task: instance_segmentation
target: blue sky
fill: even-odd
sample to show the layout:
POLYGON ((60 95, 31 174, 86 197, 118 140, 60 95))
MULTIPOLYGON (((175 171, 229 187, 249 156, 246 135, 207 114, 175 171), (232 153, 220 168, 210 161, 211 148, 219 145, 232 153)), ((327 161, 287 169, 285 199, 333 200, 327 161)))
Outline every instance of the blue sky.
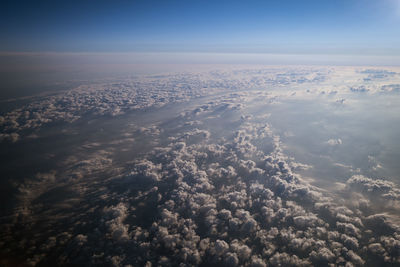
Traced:
POLYGON ((96 0, 66 1, 57 0, 47 1, 0 1, 0 51, 15 52, 190 52, 267 53, 289 53, 353 54, 400 55, 400 0, 320 0, 232 1, 199 1, 195 0, 177 1, 134 0, 130 1, 111 0, 107 1, 96 0))

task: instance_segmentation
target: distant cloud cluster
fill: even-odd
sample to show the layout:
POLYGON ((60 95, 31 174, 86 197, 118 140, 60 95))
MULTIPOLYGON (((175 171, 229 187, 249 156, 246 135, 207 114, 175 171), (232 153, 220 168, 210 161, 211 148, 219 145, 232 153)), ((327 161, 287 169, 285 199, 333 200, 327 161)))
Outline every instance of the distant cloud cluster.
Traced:
POLYGON ((324 80, 324 73, 301 69, 291 72, 286 69, 275 69, 241 70, 239 76, 237 71, 214 71, 202 73, 189 73, 165 75, 146 76, 141 78, 112 81, 108 83, 83 85, 75 89, 58 94, 33 100, 29 104, 0 115, 0 141, 18 141, 20 135, 28 135, 46 125, 50 125, 59 122, 67 122, 71 123, 89 115, 104 116, 118 116, 130 111, 152 107, 159 107, 169 103, 176 103, 223 92, 230 92, 250 90, 257 88, 267 88, 271 86, 287 85, 297 83, 315 82, 324 80))
MULTIPOLYGON (((0 141, 6 141, 17 142, 21 136, 26 136, 46 125, 51 125, 60 122, 67 122, 71 123, 90 115, 101 116, 118 116, 134 110, 163 106, 169 103, 175 103, 189 101, 196 98, 224 93, 246 92, 256 89, 268 92, 274 89, 291 85, 308 84, 319 84, 328 80, 334 71, 329 68, 286 68, 276 68, 228 70, 211 71, 200 73, 188 73, 146 76, 139 78, 110 81, 106 83, 82 85, 75 89, 41 98, 34 98, 30 103, 0 115, 0 141)), ((354 93, 364 92, 383 93, 399 91, 400 77, 399 73, 382 69, 367 69, 357 72, 362 77, 366 75, 369 80, 349 86, 349 90, 354 93), (379 86, 369 83, 379 79, 379 86), (386 80, 393 82, 387 84, 386 80)), ((307 95, 318 93, 330 96, 339 92, 335 89, 321 90, 316 91, 296 92, 289 93, 292 97, 296 96, 301 97, 307 95)), ((347 98, 338 98, 335 103, 344 104, 347 98)), ((278 99, 271 97, 269 101, 273 102, 278 99)), ((202 112, 201 107, 195 112, 202 112)), ((340 92, 345 93, 344 89, 340 92)))
POLYGON ((354 191, 360 192, 368 196, 376 201, 385 202, 394 202, 390 206, 399 208, 400 194, 400 189, 396 187, 394 183, 389 181, 378 179, 373 179, 360 175, 355 175, 350 178, 347 182, 347 186, 348 186, 354 191), (398 204, 394 205, 396 201, 398 204))

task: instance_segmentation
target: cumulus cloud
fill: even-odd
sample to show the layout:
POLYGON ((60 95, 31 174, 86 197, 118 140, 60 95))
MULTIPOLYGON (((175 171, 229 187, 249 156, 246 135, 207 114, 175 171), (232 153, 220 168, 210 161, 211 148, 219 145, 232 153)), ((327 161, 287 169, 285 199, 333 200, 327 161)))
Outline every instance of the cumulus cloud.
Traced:
POLYGON ((328 145, 333 146, 341 145, 342 144, 342 140, 339 138, 337 139, 330 139, 327 141, 326 142, 328 145))
POLYGON ((145 160, 140 160, 134 163, 134 169, 130 174, 130 175, 135 176, 141 176, 141 177, 155 181, 158 181, 162 179, 162 172, 161 174, 162 169, 162 165, 160 164, 155 164, 152 162, 148 160, 144 159, 145 160))
POLYGON ((367 86, 362 85, 358 87, 350 87, 350 91, 352 92, 359 93, 364 93, 370 91, 370 90, 365 87, 367 86))
POLYGON ((381 88, 381 92, 386 93, 396 93, 400 92, 400 84, 390 84, 386 85, 383 85, 381 88))
POLYGON ((1 133, 0 136, 0 142, 5 140, 10 141, 14 143, 18 141, 19 137, 19 134, 14 132, 15 133, 6 134, 8 133, 1 133))
POLYGON ((396 201, 396 202, 400 200, 400 189, 392 182, 386 180, 369 178, 362 175, 354 175, 345 183, 351 190, 355 190, 369 196, 374 199, 380 201, 396 201))

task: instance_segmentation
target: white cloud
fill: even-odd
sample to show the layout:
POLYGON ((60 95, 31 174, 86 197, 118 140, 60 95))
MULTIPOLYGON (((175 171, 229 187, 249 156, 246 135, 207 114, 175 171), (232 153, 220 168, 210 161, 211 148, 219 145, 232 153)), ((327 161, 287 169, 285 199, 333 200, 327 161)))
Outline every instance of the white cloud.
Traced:
POLYGON ((342 144, 342 140, 339 138, 337 139, 330 139, 327 141, 326 142, 328 145, 333 146, 341 145, 342 144))

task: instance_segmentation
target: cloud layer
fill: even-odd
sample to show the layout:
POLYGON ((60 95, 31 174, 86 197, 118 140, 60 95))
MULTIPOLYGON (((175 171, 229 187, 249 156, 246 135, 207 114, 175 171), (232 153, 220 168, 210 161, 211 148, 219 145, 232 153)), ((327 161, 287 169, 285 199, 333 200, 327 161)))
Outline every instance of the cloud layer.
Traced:
MULTIPOLYGON (((80 144, 52 169, 38 172, 15 185, 17 200, 16 209, 1 221, 4 231, 0 245, 6 256, 4 263, 12 262, 12 258, 21 258, 28 264, 143 266, 211 266, 215 265, 230 266, 394 266, 400 264, 400 229, 396 215, 399 211, 400 189, 395 182, 359 174, 343 177, 344 181, 334 190, 329 190, 312 182, 300 172, 315 167, 299 162, 288 154, 283 138, 289 138, 295 134, 279 134, 271 122, 274 116, 255 109, 261 103, 263 107, 278 106, 285 101, 323 97, 328 105, 336 101, 338 95, 357 94, 362 91, 327 86, 334 70, 327 68, 318 70, 274 68, 218 71, 199 74, 179 74, 145 78, 135 81, 82 87, 63 94, 45 98, 4 114, 0 119, 2 130, 1 141, 8 142, 29 141, 28 135, 45 132, 55 122, 72 124, 94 118, 123 123, 123 115, 135 117, 142 111, 141 121, 118 128, 115 135, 108 141, 87 140, 80 144), (173 111, 156 121, 153 115, 169 109, 173 111), (292 91, 292 85, 304 85, 312 89, 292 91), (268 86, 276 88, 267 91, 268 86)), ((397 77, 395 72, 365 70, 356 73, 364 78, 380 80, 397 77)), ((342 139, 333 134, 334 138, 321 140, 321 146, 332 150, 347 145, 342 139)), ((374 94, 378 91, 366 90, 362 93, 374 94)))

